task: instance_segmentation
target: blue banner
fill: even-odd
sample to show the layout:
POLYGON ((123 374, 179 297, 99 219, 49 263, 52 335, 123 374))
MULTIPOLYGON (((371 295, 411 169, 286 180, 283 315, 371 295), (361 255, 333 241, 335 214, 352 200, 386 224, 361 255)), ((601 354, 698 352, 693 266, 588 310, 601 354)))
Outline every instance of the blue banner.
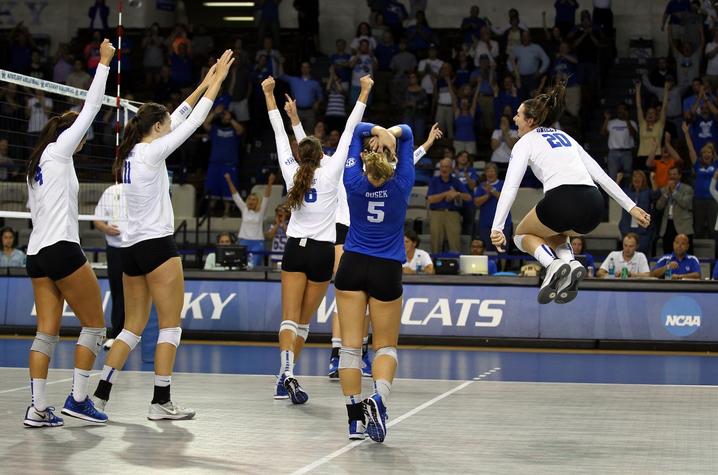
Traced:
MULTIPOLYGON (((718 320, 715 316, 717 298, 715 293, 694 293, 600 290, 582 290, 575 301, 566 305, 539 305, 536 301, 537 289, 533 287, 511 286, 429 285, 405 284, 401 334, 406 335, 468 337, 696 341, 718 341, 718 320)), ((184 307, 182 313, 182 327, 187 330, 252 332, 277 332, 281 319, 281 286, 277 281, 244 281, 188 280, 185 284, 184 307)), ((0 294, 6 302, 0 302, 0 322, 9 325, 33 326, 35 311, 30 279, 22 277, 0 278, 0 294)), ((337 306, 331 286, 311 325, 312 332, 331 333, 331 317, 337 306)), ((106 322, 110 321, 111 300, 106 279, 100 279, 106 322)), ((79 323, 67 305, 63 312, 63 326, 78 327, 79 323)))

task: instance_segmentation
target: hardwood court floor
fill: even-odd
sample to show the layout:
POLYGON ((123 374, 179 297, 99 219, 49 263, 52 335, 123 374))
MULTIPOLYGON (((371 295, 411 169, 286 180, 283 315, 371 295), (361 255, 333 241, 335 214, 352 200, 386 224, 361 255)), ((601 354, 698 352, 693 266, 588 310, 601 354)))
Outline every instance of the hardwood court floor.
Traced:
MULTIPOLYGON (((468 380, 397 379, 389 404, 390 426, 385 444, 349 442, 346 438, 346 415, 338 384, 318 375, 299 378, 312 397, 304 407, 271 399, 273 378, 267 375, 180 373, 173 378, 173 399, 199 411, 193 421, 150 422, 145 417, 152 390, 152 373, 129 371, 122 372, 107 410, 112 422, 102 427, 65 417, 66 427, 46 429, 25 429, 21 423, 28 398, 26 369, 0 368, 0 408, 4 417, 0 429, 0 473, 137 473, 287 473, 447 473, 526 474, 591 473, 674 473, 715 474, 718 467, 718 388, 707 385, 594 384, 498 381, 507 374, 498 366, 485 369, 468 380)), ((48 398, 59 409, 71 385, 71 370, 51 370, 48 398)))

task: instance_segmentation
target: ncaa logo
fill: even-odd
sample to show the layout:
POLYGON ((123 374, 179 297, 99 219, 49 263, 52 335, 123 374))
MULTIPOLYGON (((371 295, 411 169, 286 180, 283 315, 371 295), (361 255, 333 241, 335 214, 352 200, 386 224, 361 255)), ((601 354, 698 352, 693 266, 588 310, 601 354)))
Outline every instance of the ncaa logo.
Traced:
POLYGON ((701 325, 702 311, 700 306, 694 299, 683 296, 678 296, 670 299, 663 306, 661 312, 661 318, 666 330, 675 335, 681 337, 685 337, 691 335, 697 331, 701 325))
POLYGON ((356 159, 352 157, 349 157, 346 162, 345 167, 345 168, 349 168, 353 167, 356 163, 356 159))

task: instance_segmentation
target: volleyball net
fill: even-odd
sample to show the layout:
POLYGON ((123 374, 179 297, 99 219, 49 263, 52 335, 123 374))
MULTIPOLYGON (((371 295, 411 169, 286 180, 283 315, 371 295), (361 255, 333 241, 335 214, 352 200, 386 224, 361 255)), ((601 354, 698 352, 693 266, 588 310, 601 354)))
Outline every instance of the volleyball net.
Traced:
MULTIPOLYGON (((83 106, 87 90, 40 79, 0 69, 0 226, 11 226, 19 235, 20 244, 26 244, 25 234, 29 234, 30 220, 26 174, 28 160, 40 136, 40 132, 50 118, 72 110, 79 112, 83 106)), ((104 192, 116 182, 112 172, 116 148, 117 133, 134 114, 142 103, 123 99, 119 101, 119 128, 116 97, 105 95, 100 110, 87 133, 85 146, 74 155, 74 165, 80 185, 78 199, 80 220, 90 226, 88 222, 103 217, 110 222, 123 220, 126 216, 119 191, 104 192), (96 209, 104 209, 104 215, 96 215, 96 209)), ((90 84, 92 78, 79 72, 74 74, 74 82, 90 84)))

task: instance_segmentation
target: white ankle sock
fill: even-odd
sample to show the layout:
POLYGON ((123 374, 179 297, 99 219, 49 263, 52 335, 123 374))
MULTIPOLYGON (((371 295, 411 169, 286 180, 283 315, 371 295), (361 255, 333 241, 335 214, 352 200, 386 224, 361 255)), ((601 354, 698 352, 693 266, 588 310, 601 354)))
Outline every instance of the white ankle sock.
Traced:
POLYGON ((391 383, 383 379, 378 380, 374 381, 374 388, 376 392, 380 395, 383 402, 386 405, 388 397, 390 393, 391 389, 391 383))
POLYGON ((357 394, 359 395, 354 395, 346 396, 345 403, 346 405, 350 405, 357 404, 362 402, 362 399, 361 394, 357 394))
POLYGON ((102 370, 101 379, 107 381, 113 385, 120 371, 107 365, 104 365, 102 370))
POLYGON ((39 411, 44 411, 47 407, 46 401, 45 397, 46 379, 30 378, 31 398, 33 407, 39 411))
POLYGON ((288 376, 293 376, 294 360, 294 355, 293 351, 285 350, 280 352, 280 359, 281 363, 280 370, 280 375, 284 374, 288 376))
POLYGON ((154 379, 154 385, 159 387, 163 387, 170 386, 172 377, 171 375, 167 376, 163 376, 155 374, 154 379))
POLYGON ((342 340, 341 337, 332 337, 331 341, 332 347, 333 348, 341 348, 342 344, 342 340))
POLYGON ((76 402, 81 402, 85 400, 88 394, 89 379, 91 372, 88 370, 83 370, 78 368, 74 368, 73 377, 72 393, 73 397, 76 402))
POLYGON ((575 260, 575 258, 571 244, 567 242, 560 245, 555 249, 555 253, 558 258, 567 263, 575 260))
POLYGON ((549 246, 544 244, 537 247, 534 253, 534 257, 540 262, 543 267, 548 267, 556 258, 553 252, 549 246))

